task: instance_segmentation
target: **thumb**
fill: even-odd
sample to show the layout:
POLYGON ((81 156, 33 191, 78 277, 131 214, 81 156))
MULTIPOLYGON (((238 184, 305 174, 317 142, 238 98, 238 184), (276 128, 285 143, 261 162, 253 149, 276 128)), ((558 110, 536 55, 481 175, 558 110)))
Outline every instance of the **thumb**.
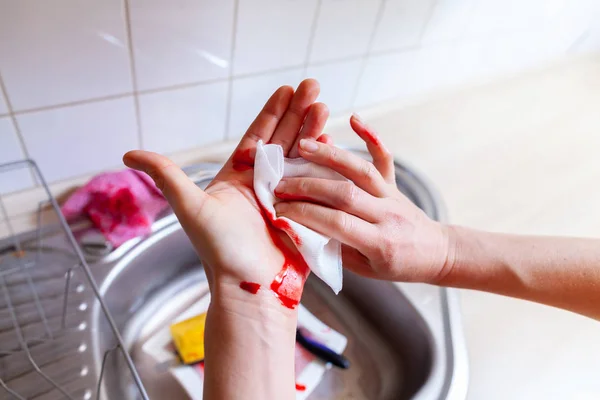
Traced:
POLYGON ((178 217, 185 215, 196 215, 208 198, 208 195, 197 186, 189 178, 181 169, 168 158, 156 153, 138 150, 134 150, 126 153, 123 157, 123 162, 130 168, 144 172, 152 178, 158 188, 160 189, 178 217))

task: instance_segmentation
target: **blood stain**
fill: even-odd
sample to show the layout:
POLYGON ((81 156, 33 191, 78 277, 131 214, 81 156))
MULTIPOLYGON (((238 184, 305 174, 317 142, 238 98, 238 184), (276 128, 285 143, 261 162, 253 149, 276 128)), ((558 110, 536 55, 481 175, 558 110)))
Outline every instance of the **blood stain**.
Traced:
POLYGON ((305 280, 307 279, 310 270, 304 259, 295 249, 293 250, 288 246, 278 234, 277 230, 282 230, 289 234, 297 244, 299 241, 298 235, 290 235, 293 231, 287 222, 282 220, 277 220, 271 215, 267 211, 263 210, 263 216, 269 234, 274 244, 282 253, 284 260, 281 271, 275 277, 270 286, 271 290, 275 293, 282 304, 286 307, 293 309, 299 304, 305 280))
POLYGON ((297 391, 304 391, 306 390, 306 386, 302 384, 296 383, 295 386, 297 391))
POLYGON ((297 246, 301 246, 302 244, 301 238, 299 237, 297 233, 293 230, 288 222, 280 218, 276 219, 271 216, 270 217, 271 222, 274 227, 287 233, 290 238, 297 246))
POLYGON ((244 281, 239 284, 240 288, 252 294, 256 294, 260 288, 261 286, 260 284, 252 282, 251 282, 244 281))
POLYGON ((234 154, 232 158, 232 163, 233 169, 239 172, 250 170, 254 167, 254 159, 251 155, 251 149, 244 150, 237 150, 234 154))
POLYGON ((364 134, 370 142, 371 142, 375 145, 379 147, 380 143, 378 136, 372 131, 369 128, 365 127, 364 134))

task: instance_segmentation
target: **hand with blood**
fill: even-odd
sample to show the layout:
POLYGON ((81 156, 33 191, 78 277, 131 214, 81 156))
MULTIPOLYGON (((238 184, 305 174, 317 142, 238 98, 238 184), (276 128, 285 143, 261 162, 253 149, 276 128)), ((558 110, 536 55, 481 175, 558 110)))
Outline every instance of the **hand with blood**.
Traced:
POLYGON ((123 160, 128 166, 147 172, 155 181, 169 202, 204 263, 211 285, 215 282, 237 286, 241 294, 273 290, 272 297, 282 299, 281 304, 294 308, 300 299, 303 285, 309 272, 304 262, 287 237, 273 221, 272 216, 265 215, 256 200, 253 189, 253 167, 257 141, 282 145, 285 156, 298 157, 298 142, 303 138, 331 142, 329 137, 321 134, 328 115, 328 108, 323 103, 314 103, 319 93, 319 85, 315 80, 307 79, 301 83, 295 92, 290 86, 281 87, 273 94, 249 128, 232 155, 205 191, 200 190, 171 160, 158 154, 144 151, 133 151, 126 154, 123 160))
POLYGON ((297 315, 295 309, 300 299, 309 270, 281 224, 259 206, 253 190, 254 159, 258 142, 280 144, 286 157, 298 157, 298 144, 301 139, 318 140, 322 143, 332 143, 331 138, 321 134, 329 112, 324 104, 315 102, 320 90, 316 80, 306 79, 295 90, 288 86, 281 87, 272 95, 242 138, 232 155, 205 191, 197 187, 178 166, 162 155, 144 151, 131 151, 124 156, 125 165, 145 172, 151 176, 168 201, 203 262, 211 291, 211 303, 207 317, 205 335, 205 399, 294 399, 296 391, 294 376, 294 346, 297 315))

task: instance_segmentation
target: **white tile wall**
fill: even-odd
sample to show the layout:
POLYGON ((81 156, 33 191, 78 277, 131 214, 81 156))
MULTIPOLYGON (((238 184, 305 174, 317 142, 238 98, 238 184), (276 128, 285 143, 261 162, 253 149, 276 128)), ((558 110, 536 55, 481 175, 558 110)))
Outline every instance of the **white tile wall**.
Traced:
MULTIPOLYGON (((453 50, 454 60, 457 64, 455 80, 459 81, 472 80, 491 77, 496 75, 509 74, 516 72, 520 69, 539 65, 553 57, 553 50, 547 47, 545 41, 546 35, 526 33, 510 34, 499 36, 494 36, 487 38, 473 39, 456 44, 453 50)), ((563 41, 563 51, 567 50, 566 45, 563 41)), ((553 45, 558 46, 559 42, 554 40, 553 45)))
POLYGON ((329 108, 331 114, 338 113, 350 109, 352 105, 353 95, 357 80, 361 71, 362 59, 356 59, 354 60, 346 61, 323 65, 311 66, 307 69, 306 78, 315 78, 320 82, 321 88, 321 92, 318 101, 325 103, 329 108))
POLYGON ((417 62, 418 49, 400 53, 393 53, 370 57, 367 63, 358 87, 356 102, 356 107, 362 107, 396 98, 405 94, 408 86, 412 85, 412 81, 415 77, 417 66, 417 62))
POLYGON ((539 1, 505 0, 501 1, 493 0, 480 0, 474 5, 467 29, 467 35, 472 36, 483 35, 493 33, 526 31, 531 24, 535 25, 539 22, 538 18, 542 13, 543 4, 539 1))
POLYGON ((46 179, 51 182, 112 168, 122 166, 121 156, 127 151, 137 147, 137 139, 133 96, 119 99, 98 102, 23 114, 17 117, 19 126, 30 156, 38 163, 46 179))
POLYGON ((370 38, 375 27, 375 22, 380 5, 380 1, 366 0, 322 0, 316 24, 316 29, 310 55, 310 62, 319 62, 366 54, 370 38))
POLYGON ((573 47, 572 51, 576 53, 586 53, 594 51, 600 48, 600 25, 595 27, 587 28, 581 37, 573 47))
POLYGON ((228 0, 147 0, 129 0, 133 48, 136 66, 138 89, 142 90, 227 77, 229 73, 234 19, 234 0, 228 0))
POLYGON ((234 57, 234 74, 241 74, 253 73, 287 67, 302 65, 305 61, 309 43, 310 35, 317 4, 317 0, 239 0, 238 16, 234 57))
POLYGON ((356 107, 363 107, 394 99, 403 99, 420 98, 434 89, 452 84, 462 83, 465 79, 461 74, 464 66, 459 65, 455 57, 455 48, 447 43, 433 46, 397 53, 391 53, 370 57, 367 63, 357 90, 356 107))
POLYGON ((463 36, 475 5, 475 0, 437 0, 422 37, 422 43, 426 44, 456 40, 463 36))
POLYGON ((144 149, 162 153, 170 153, 224 140, 225 131, 227 93, 228 81, 205 84, 192 87, 141 95, 139 99, 142 132, 144 149))
POLYGON ((0 0, 0 70, 13 108, 18 111, 132 91, 127 43, 122 0, 109 0, 92 2, 76 0, 55 0, 47 1, 25 0, 0 0))
POLYGON ((303 70, 299 68, 265 75, 233 79, 232 86, 231 111, 230 115, 228 137, 231 139, 241 137, 271 94, 279 87, 283 85, 289 85, 296 87, 301 80, 303 75, 303 70))
MULTIPOLYGON (((22 160, 24 157, 19 141, 10 118, 9 117, 0 118, 0 164, 12 161, 22 160)), ((31 187, 33 184, 32 178, 29 172, 28 168, 21 168, 10 172, 0 172, 0 194, 6 193, 31 187)))
POLYGON ((409 82, 407 81, 405 86, 410 86, 412 91, 416 95, 421 95, 437 88, 445 87, 449 85, 457 85, 465 80, 462 75, 462 71, 456 61, 455 54, 455 48, 450 44, 443 43, 434 45, 427 46, 417 50, 415 55, 416 63, 413 80, 409 82))
POLYGON ((434 0, 389 0, 384 3, 384 10, 381 21, 378 25, 372 46, 372 51, 374 52, 391 50, 409 46, 413 46, 418 44, 422 33, 433 12, 434 0))
MULTIPOLYGON (((227 0, 109 0, 92 2, 80 0, 0 0, 0 74, 26 146, 23 150, 0 97, 0 163, 7 157, 23 157, 22 150, 38 160, 48 180, 53 181, 121 165, 122 152, 139 147, 169 153, 241 135, 274 89, 283 84, 297 85, 304 75, 318 78, 323 91, 319 99, 328 105, 333 114, 393 99, 415 99, 441 87, 471 82, 538 66, 569 53, 600 51, 600 2, 596 0, 227 0)), ((14 190, 33 184, 28 174, 0 183, 0 190, 14 190)))

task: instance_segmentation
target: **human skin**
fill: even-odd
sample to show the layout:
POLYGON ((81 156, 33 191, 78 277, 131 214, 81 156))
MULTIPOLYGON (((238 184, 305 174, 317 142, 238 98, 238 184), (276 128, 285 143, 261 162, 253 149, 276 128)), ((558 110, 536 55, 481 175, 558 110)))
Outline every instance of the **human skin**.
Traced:
POLYGON ((296 90, 288 86, 281 87, 273 94, 241 140, 235 151, 205 191, 199 188, 169 159, 158 154, 144 151, 131 151, 124 156, 125 165, 149 173, 165 196, 202 260, 208 277, 211 294, 205 333, 205 376, 204 399, 295 399, 294 362, 295 336, 297 317, 295 306, 300 298, 308 269, 286 235, 275 227, 271 217, 264 214, 258 204, 252 188, 254 155, 258 141, 281 145, 286 156, 293 157, 298 155, 297 143, 302 137, 330 144, 332 139, 321 132, 328 116, 328 109, 324 104, 315 102, 319 92, 319 85, 315 80, 309 79, 302 82, 296 90), (280 286, 272 289, 276 277, 287 268, 280 286))
POLYGON ((463 227, 444 224, 430 219, 395 187, 393 159, 375 132, 354 115, 350 120, 351 127, 365 142, 373 158, 372 163, 331 145, 309 140, 301 140, 298 153, 305 159, 331 168, 348 178, 350 182, 310 178, 285 178, 274 191, 282 201, 276 205, 277 216, 284 216, 342 242, 344 266, 362 275, 374 278, 396 281, 423 282, 438 285, 474 289, 525 299, 565 309, 600 320, 600 240, 591 239, 511 235, 479 231, 463 227))

